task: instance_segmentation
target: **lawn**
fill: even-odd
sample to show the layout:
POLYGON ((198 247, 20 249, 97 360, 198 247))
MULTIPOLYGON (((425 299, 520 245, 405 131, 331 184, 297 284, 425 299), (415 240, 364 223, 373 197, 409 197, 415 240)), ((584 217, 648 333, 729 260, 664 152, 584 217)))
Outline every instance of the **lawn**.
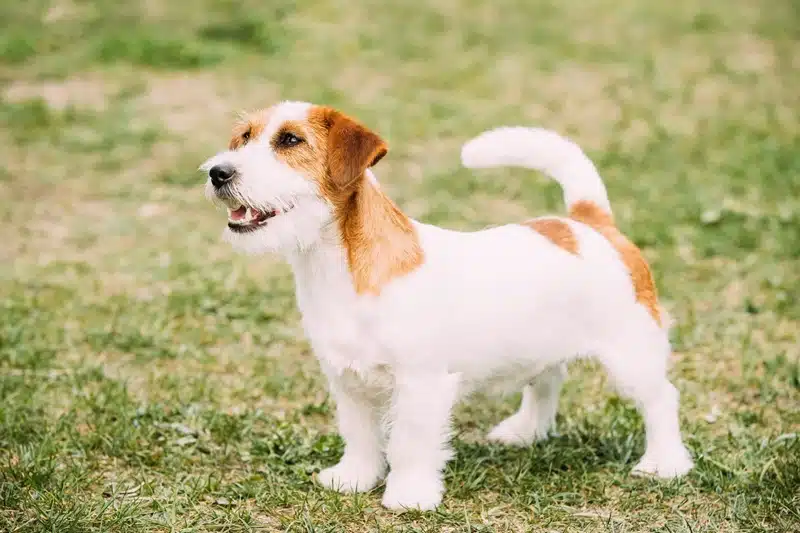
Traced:
POLYGON ((800 12, 793 0, 674 0, 662 3, 633 0, 457 0, 411 1, 168 0, 4 1, 0 7, 0 367, 0 532, 276 531, 307 532, 424 531, 519 532, 528 531, 707 532, 800 531, 800 31, 800 12), (394 514, 380 507, 381 489, 353 497, 318 489, 312 476, 342 453, 323 379, 300 326, 289 269, 276 258, 237 256, 219 239, 224 217, 204 199, 198 164, 225 145, 236 113, 273 103, 282 98, 332 104, 358 117, 388 139, 390 153, 376 170, 386 190, 412 217, 466 230, 564 210, 558 186, 522 169, 474 173, 459 167, 459 146, 481 130, 510 122, 545 126, 569 135, 593 157, 606 181, 619 225, 643 250, 653 266, 664 303, 676 320, 670 377, 682 393, 681 420, 697 467, 686 478, 666 483, 628 475, 643 449, 643 423, 632 405, 614 395, 596 364, 576 364, 561 400, 558 436, 521 450, 486 444, 485 431, 515 408, 518 398, 474 398, 459 407, 455 421, 457 458, 447 467, 445 504, 435 513, 394 514))

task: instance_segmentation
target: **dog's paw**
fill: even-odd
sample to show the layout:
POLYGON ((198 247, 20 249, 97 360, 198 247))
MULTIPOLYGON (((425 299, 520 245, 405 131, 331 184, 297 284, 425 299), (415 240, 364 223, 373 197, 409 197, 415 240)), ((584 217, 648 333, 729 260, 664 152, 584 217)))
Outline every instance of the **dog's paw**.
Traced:
POLYGON ((683 446, 679 446, 667 453, 646 453, 632 471, 632 475, 637 476, 653 476, 667 479, 682 476, 689 472, 693 466, 693 462, 689 453, 683 446))
POLYGON ((344 493, 365 492, 375 487, 382 478, 385 466, 372 463, 345 458, 335 466, 322 470, 317 476, 318 483, 327 488, 344 493))
POLYGON ((515 446, 526 446, 538 440, 542 440, 547 439, 551 424, 547 423, 539 423, 528 416, 524 416, 519 414, 515 414, 495 426, 487 436, 488 440, 503 444, 515 446))
POLYGON ((397 511, 414 510, 426 511, 433 510, 441 503, 444 490, 444 485, 438 472, 432 473, 406 473, 390 473, 387 478, 386 487, 382 502, 383 506, 389 509, 397 511))

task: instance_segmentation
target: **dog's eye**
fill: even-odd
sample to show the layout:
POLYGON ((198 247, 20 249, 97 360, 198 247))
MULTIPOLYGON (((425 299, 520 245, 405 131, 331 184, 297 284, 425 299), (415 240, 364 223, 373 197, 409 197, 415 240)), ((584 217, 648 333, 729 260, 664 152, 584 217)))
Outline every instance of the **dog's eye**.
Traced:
POLYGON ((243 144, 245 144, 250 140, 251 136, 251 130, 249 129, 242 134, 242 138, 243 144))
POLYGON ((303 142, 303 139, 289 132, 284 132, 280 134, 277 140, 277 145, 281 147, 292 147, 303 142))

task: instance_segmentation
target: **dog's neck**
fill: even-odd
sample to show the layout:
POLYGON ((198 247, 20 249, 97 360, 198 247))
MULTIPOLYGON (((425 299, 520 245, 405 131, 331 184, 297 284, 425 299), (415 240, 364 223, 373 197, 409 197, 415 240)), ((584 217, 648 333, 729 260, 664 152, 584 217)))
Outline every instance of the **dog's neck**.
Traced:
POLYGON ((305 275, 325 279, 325 283, 343 283, 342 277, 347 276, 350 287, 358 294, 379 294, 384 285, 393 279, 409 273, 421 265, 424 257, 413 222, 382 191, 372 176, 368 175, 361 179, 352 194, 340 202, 334 202, 334 223, 324 229, 316 245, 290 258, 298 282, 310 287, 319 284, 319 280, 302 279, 305 275))

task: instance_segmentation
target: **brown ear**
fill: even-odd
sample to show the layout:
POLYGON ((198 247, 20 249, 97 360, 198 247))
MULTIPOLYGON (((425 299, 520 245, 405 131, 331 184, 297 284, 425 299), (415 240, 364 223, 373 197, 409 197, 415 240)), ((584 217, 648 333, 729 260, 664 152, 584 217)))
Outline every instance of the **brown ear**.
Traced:
POLYGON ((365 170, 379 162, 388 153, 388 148, 385 142, 375 133, 355 120, 337 111, 331 110, 328 119, 329 128, 328 137, 328 166, 331 180, 338 189, 346 189, 353 185, 364 174, 365 170))

